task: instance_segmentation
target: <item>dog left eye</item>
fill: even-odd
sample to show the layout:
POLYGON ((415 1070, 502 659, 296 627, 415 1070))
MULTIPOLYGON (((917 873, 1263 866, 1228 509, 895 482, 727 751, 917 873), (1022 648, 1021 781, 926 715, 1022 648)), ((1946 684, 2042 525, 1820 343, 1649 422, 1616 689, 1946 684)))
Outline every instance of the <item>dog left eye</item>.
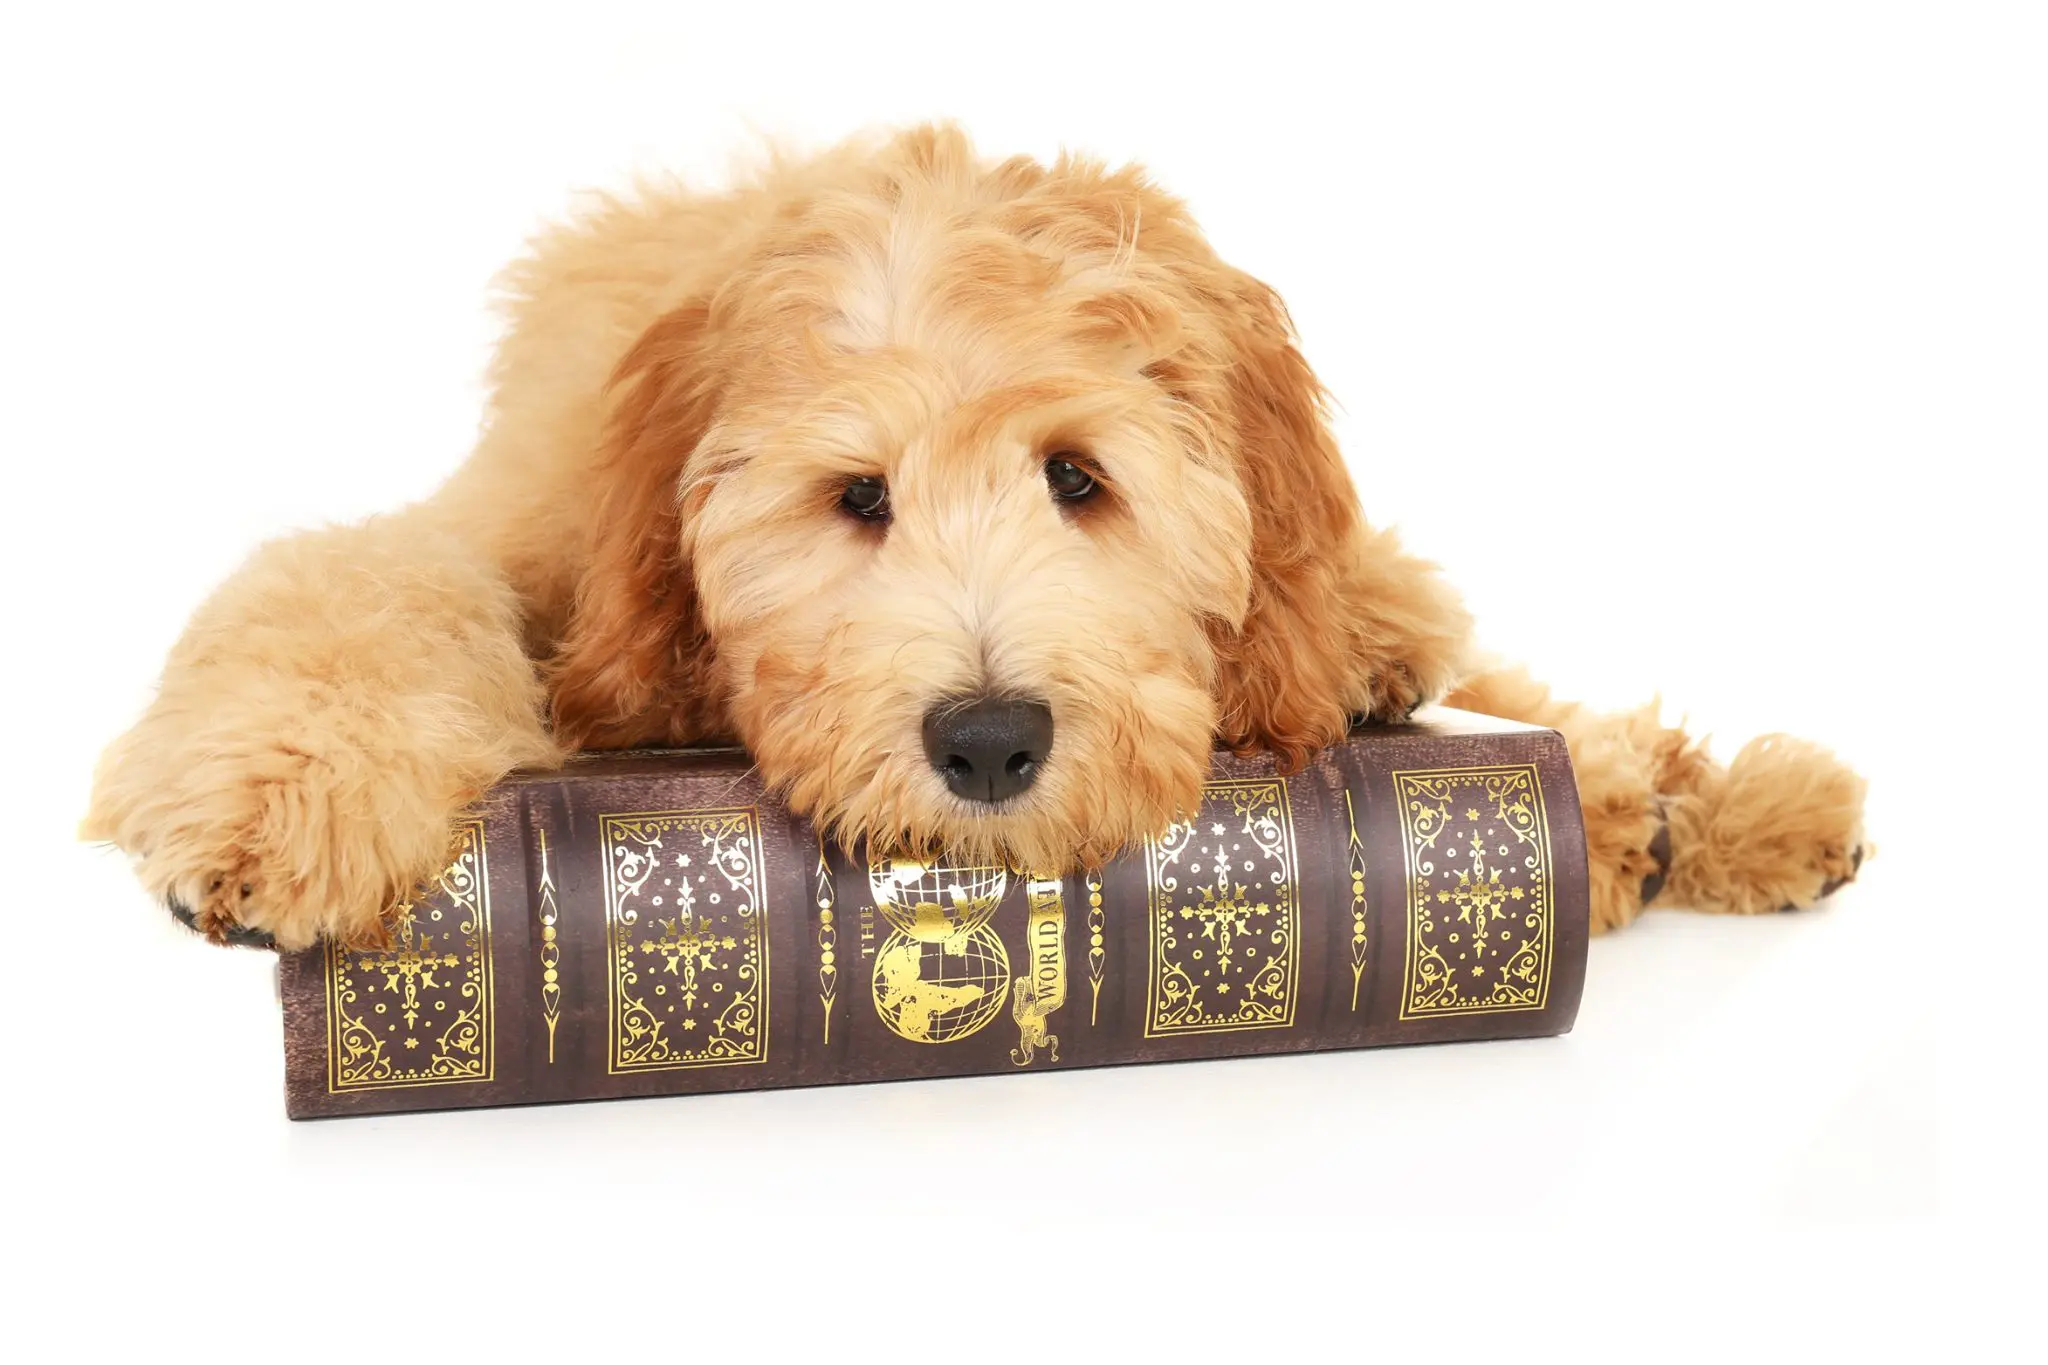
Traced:
POLYGON ((871 521, 885 521, 890 514, 887 484, 879 478, 864 477, 853 480, 843 489, 840 504, 843 509, 861 519, 871 521))
POLYGON ((1081 467, 1069 460, 1055 457, 1046 461, 1044 469, 1048 485, 1056 497, 1066 501, 1079 501, 1087 498, 1097 490, 1097 483, 1094 477, 1081 467))

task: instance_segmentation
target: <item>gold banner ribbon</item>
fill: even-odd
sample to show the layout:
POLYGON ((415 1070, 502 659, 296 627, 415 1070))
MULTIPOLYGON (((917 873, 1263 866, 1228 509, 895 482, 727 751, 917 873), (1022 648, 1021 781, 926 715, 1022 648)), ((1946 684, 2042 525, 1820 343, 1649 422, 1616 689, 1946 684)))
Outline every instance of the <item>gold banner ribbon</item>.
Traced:
POLYGON ((1040 1047, 1046 1049, 1051 1061, 1059 1061, 1058 1038, 1047 1030, 1047 1018, 1063 1006, 1067 995, 1063 882, 1057 877, 1031 876, 1026 885, 1027 913, 1026 962, 1014 981, 1012 1013, 1020 1029, 1020 1045, 1010 1055, 1017 1066, 1030 1065, 1040 1047))

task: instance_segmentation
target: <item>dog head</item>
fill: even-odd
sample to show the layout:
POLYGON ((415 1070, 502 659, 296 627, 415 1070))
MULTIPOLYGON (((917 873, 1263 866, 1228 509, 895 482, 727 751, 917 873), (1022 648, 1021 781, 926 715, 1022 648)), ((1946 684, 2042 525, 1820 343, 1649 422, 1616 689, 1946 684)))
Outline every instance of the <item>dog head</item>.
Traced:
POLYGON ((1324 423, 1321 392, 1271 291, 1217 259, 1179 204, 1132 171, 1078 161, 979 163, 956 134, 929 130, 776 174, 765 213, 704 270, 705 286, 646 329, 616 372, 596 542, 551 674, 557 728, 571 742, 602 745, 734 735, 793 806, 848 841, 919 855, 938 850, 1047 870, 1099 859, 1194 808, 1216 738, 1294 758, 1342 733, 1348 709, 1364 705, 1345 662, 1344 585, 1332 563, 1361 531, 1350 484, 1324 423))

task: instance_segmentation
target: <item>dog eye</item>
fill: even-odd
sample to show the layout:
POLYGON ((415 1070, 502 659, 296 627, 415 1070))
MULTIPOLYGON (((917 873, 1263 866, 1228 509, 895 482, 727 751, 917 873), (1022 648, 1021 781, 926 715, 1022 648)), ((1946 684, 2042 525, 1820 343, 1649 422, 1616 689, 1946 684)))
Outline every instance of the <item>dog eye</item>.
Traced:
POLYGON ((1094 477, 1078 465, 1067 459, 1056 457, 1047 460, 1044 468, 1048 485, 1055 496, 1065 501, 1084 501, 1096 491, 1097 483, 1094 477))
POLYGON ((864 520, 879 521, 889 517, 889 501, 886 483, 880 478, 864 477, 851 481, 842 492, 840 504, 845 511, 864 520))

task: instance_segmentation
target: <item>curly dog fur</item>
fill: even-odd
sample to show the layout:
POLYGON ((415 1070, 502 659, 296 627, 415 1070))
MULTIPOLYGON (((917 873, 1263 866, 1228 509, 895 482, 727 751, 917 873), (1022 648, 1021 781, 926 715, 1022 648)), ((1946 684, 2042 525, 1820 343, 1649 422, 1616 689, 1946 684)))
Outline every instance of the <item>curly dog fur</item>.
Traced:
POLYGON ((1736 914, 1811 904, 1860 857, 1861 782, 1822 751, 1790 739, 1760 740, 1724 770, 1649 712, 1605 717, 1555 702, 1524 677, 1468 674, 1468 618, 1437 572, 1365 522, 1281 301, 1215 256, 1182 206, 1139 173, 1078 159, 985 161, 942 126, 776 163, 725 194, 647 185, 543 236, 505 276, 510 323, 493 366, 489 422, 472 457, 432 499, 392 515, 267 544, 202 607, 168 661, 158 698, 102 760, 84 832, 129 851, 146 886, 215 938, 380 941, 388 907, 439 863, 453 816, 512 767, 553 764, 575 748, 738 739, 794 807, 847 840, 1066 868, 1158 831, 1195 802, 1214 742, 1273 751, 1290 764, 1343 735, 1354 715, 1396 719, 1432 699, 1558 727, 1574 750, 1592 845, 1599 928, 1628 921, 1661 877, 1667 898, 1736 914), (946 697, 1043 698, 1059 735, 1030 790, 1000 803, 963 800, 937 778, 919 739, 922 717, 946 697), (1047 492, 1046 461, 1057 455, 1095 479, 1094 496, 1072 506, 1047 492), (841 497, 860 479, 887 486, 887 523, 849 516, 841 497))

